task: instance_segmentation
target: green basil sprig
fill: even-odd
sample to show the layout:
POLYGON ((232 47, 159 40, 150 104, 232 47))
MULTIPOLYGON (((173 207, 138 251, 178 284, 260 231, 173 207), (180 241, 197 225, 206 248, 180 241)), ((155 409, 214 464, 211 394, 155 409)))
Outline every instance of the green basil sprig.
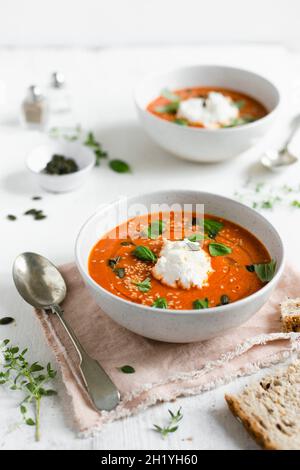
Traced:
POLYGON ((133 281, 133 283, 136 287, 137 286, 139 291, 144 293, 148 292, 151 288, 151 279, 149 277, 144 280, 145 281, 139 282, 133 281))

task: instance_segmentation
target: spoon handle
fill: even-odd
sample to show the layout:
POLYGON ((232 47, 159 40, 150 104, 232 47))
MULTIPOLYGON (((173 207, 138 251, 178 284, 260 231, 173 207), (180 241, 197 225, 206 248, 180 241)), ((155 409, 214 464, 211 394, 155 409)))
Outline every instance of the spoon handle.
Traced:
POLYGON ((79 365, 81 374, 87 390, 97 409, 109 411, 116 407, 120 400, 120 396, 118 390, 104 370, 97 361, 91 358, 84 349, 70 326, 66 322, 63 317, 63 311, 59 305, 53 305, 51 308, 52 312, 56 314, 61 324, 67 333, 73 344, 78 354, 80 360, 79 365))

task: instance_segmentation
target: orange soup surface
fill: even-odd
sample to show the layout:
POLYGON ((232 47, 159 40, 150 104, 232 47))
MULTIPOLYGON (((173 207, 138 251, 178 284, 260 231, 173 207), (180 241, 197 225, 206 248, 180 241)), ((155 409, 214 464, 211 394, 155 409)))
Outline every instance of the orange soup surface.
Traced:
MULTIPOLYGON (((149 306, 162 306, 156 303, 157 299, 164 299, 164 308, 180 310, 195 308, 195 301, 200 300, 206 302, 205 307, 212 307, 237 301, 250 295, 262 288, 264 284, 253 270, 253 264, 270 263, 269 253, 263 245, 255 236, 235 223, 210 215, 205 215, 204 221, 218 221, 220 229, 217 233, 207 231, 201 244, 202 248, 209 257, 211 263, 212 271, 208 276, 207 283, 200 288, 194 286, 188 289, 179 286, 171 287, 165 284, 153 276, 152 270, 159 257, 161 249, 168 233, 168 240, 179 240, 176 222, 182 214, 170 212, 150 215, 139 216, 124 223, 98 241, 91 251, 88 266, 89 272, 94 281, 113 294, 130 301, 149 306), (138 247, 146 247, 155 256, 156 260, 141 260, 134 253, 138 247), (154 220, 163 221, 164 227, 151 238, 147 237, 154 220), (226 253, 220 253, 216 256, 211 256, 210 251, 215 245, 228 247, 226 253), (132 224, 136 228, 132 236, 126 236, 132 224)), ((195 240, 195 236, 200 233, 201 229, 195 216, 191 213, 188 218, 189 222, 184 223, 184 240, 195 240)))
POLYGON ((178 110, 179 102, 193 98, 202 98, 205 100, 211 92, 221 93, 222 95, 231 99, 233 104, 238 108, 238 116, 231 120, 225 124, 219 123, 217 127, 233 127, 249 123, 259 119, 267 115, 268 112, 264 105, 250 96, 246 94, 232 90, 218 87, 194 87, 190 88, 178 89, 171 92, 167 91, 163 91, 161 96, 158 97, 148 104, 147 109, 148 111, 156 116, 180 125, 184 125, 201 128, 206 127, 200 122, 192 122, 187 119, 182 118, 178 118, 178 110))

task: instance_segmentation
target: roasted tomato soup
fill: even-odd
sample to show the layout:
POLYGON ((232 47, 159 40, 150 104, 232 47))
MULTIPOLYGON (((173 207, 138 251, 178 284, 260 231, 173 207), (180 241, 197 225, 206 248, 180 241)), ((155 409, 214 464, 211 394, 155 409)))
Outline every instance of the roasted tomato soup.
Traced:
POLYGON ((180 309, 198 309, 223 305, 246 297, 260 289, 268 279, 263 277, 273 264, 265 247, 256 237, 241 227, 230 221, 207 215, 200 220, 192 213, 183 216, 181 212, 170 212, 136 217, 121 225, 98 241, 91 251, 89 259, 89 272, 94 281, 113 294, 130 301, 158 308, 180 309))
POLYGON ((263 117, 268 113, 266 108, 259 102, 253 98, 245 94, 228 89, 207 87, 195 87, 176 90, 172 92, 168 90, 163 90, 160 97, 158 97, 147 106, 147 110, 153 114, 161 118, 175 123, 180 125, 204 128, 222 128, 239 126, 254 121, 263 117))

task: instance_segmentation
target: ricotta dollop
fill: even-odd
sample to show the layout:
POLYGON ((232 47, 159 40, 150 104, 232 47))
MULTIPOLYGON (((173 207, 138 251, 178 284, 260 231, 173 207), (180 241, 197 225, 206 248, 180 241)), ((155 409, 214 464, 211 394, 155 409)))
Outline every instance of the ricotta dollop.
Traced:
POLYGON ((188 290, 192 287, 196 287, 200 288, 207 283, 209 273, 213 271, 211 265, 210 256, 200 247, 199 243, 187 240, 175 241, 170 241, 164 238, 162 248, 160 252, 159 257, 152 271, 154 277, 170 287, 181 287, 188 290))
POLYGON ((188 120, 190 122, 196 124, 201 124, 205 127, 210 128, 216 128, 221 126, 230 124, 235 119, 239 118, 239 110, 230 97, 226 97, 222 93, 216 92, 209 92, 207 98, 198 97, 200 98, 189 98, 180 102, 177 117, 188 120))

